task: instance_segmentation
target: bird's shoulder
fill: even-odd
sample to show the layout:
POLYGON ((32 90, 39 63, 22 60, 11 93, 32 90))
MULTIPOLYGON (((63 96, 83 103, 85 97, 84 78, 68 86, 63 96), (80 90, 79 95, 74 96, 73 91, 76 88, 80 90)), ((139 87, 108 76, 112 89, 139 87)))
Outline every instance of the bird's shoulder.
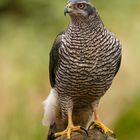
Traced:
POLYGON ((62 41, 62 36, 66 33, 64 32, 60 32, 56 37, 55 39, 52 47, 50 53, 53 51, 58 49, 61 45, 62 41))
POLYGON ((49 69, 49 74, 51 86, 54 87, 55 83, 55 76, 56 70, 58 66, 59 58, 59 49, 61 45, 62 39, 62 35, 64 35, 64 32, 60 32, 62 33, 59 33, 55 39, 55 40, 51 49, 50 54, 49 69))

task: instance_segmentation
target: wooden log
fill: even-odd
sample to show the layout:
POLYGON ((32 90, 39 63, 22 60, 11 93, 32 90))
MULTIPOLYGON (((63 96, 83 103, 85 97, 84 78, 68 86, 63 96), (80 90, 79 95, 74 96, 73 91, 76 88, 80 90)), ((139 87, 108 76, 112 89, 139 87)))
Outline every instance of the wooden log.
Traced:
MULTIPOLYGON (((73 132, 71 136, 71 140, 118 140, 114 137, 116 136, 110 136, 112 135, 102 133, 99 128, 95 128, 88 130, 88 137, 86 133, 83 133, 73 132)), ((56 140, 67 140, 66 136, 62 136, 55 139, 56 140)))

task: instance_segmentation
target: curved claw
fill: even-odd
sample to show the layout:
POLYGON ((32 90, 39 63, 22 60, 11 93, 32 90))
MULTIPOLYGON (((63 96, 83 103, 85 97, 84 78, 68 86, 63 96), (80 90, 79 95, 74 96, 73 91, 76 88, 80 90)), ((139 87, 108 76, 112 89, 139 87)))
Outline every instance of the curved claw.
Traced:
POLYGON ((55 139, 54 134, 53 132, 51 135, 51 140, 54 140, 55 139))
POLYGON ((56 133, 50 132, 52 133, 48 134, 47 140, 54 140, 56 138, 54 134, 56 133))
POLYGON ((94 121, 92 122, 91 123, 88 128, 88 131, 91 127, 92 126, 94 125, 95 127, 95 122, 94 121))
POLYGON ((80 129, 84 131, 88 137, 88 132, 85 128, 80 126, 80 129))
MULTIPOLYGON (((107 139, 109 135, 114 138, 116 138, 116 134, 114 133, 106 132, 105 135, 105 137, 106 135, 105 140, 107 139)), ((101 132, 103 133, 102 129, 101 132)))

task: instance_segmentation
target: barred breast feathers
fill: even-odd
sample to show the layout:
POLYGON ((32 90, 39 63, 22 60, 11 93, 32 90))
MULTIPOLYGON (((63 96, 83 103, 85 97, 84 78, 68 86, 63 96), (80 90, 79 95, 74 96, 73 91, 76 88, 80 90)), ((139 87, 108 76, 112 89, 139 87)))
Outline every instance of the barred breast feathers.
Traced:
POLYGON ((60 58, 59 68, 56 72, 56 87, 58 91, 63 97, 66 95, 72 97, 75 105, 79 106, 79 97, 81 103, 86 105, 93 101, 99 99, 107 90, 110 86, 114 77, 116 70, 116 66, 119 60, 121 50, 120 47, 120 43, 114 34, 107 29, 103 24, 98 22, 100 24, 94 24, 90 23, 89 25, 83 23, 80 27, 71 23, 68 27, 66 31, 62 36, 62 42, 61 46, 59 50, 60 58), (88 103, 87 102, 85 99, 87 99, 88 103))

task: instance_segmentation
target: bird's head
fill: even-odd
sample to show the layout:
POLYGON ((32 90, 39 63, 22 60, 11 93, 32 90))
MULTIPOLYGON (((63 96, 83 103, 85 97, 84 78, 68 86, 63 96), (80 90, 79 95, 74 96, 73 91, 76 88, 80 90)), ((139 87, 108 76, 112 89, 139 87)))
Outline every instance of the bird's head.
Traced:
POLYGON ((96 13, 96 9, 95 8, 89 1, 90 0, 69 0, 66 5, 66 6, 64 10, 64 15, 68 14, 72 17, 78 16, 78 17, 82 16, 80 17, 88 17, 88 16, 93 14, 96 13))

